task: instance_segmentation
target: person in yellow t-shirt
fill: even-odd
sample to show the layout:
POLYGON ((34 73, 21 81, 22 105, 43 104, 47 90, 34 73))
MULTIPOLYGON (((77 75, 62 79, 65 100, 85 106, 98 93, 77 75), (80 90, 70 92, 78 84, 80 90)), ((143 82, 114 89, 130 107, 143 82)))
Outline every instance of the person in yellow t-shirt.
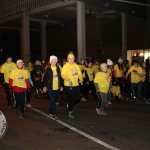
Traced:
POLYGON ((10 93, 13 94, 14 92, 14 95, 16 103, 16 113, 18 113, 19 105, 20 107, 21 114, 20 117, 21 119, 25 119, 27 117, 24 115, 25 99, 26 91, 28 90, 29 94, 31 91, 31 87, 29 81, 29 76, 27 74, 26 70, 23 69, 23 61, 20 59, 16 61, 17 68, 13 69, 10 74, 9 77, 9 83, 10 93))
POLYGON ((92 63, 90 60, 87 65, 88 65, 86 69, 85 67, 85 81, 86 87, 85 88, 86 90, 85 95, 86 93, 86 98, 88 98, 88 93, 90 89, 92 92, 93 98, 96 98, 96 95, 93 80, 94 82, 94 71, 92 67, 92 63))
POLYGON ((48 94, 50 98, 50 116, 51 114, 56 121, 57 117, 55 105, 58 93, 58 90, 62 91, 63 89, 63 83, 62 81, 60 68, 57 64, 58 58, 56 56, 52 55, 51 57, 50 55, 50 64, 47 68, 44 75, 43 82, 43 93, 48 92, 48 94))
POLYGON ((115 63, 114 70, 114 77, 115 79, 118 83, 120 87, 121 94, 123 94, 123 84, 124 72, 123 63, 123 59, 121 57, 118 59, 118 63, 116 65, 115 63))
POLYGON ((9 87, 9 83, 8 78, 9 80, 9 74, 10 74, 12 70, 16 68, 16 65, 13 61, 12 63, 12 58, 9 54, 7 57, 6 55, 6 63, 3 64, 1 68, 1 73, 2 83, 4 84, 7 98, 8 103, 7 104, 10 109, 12 106, 12 104, 11 95, 9 91, 10 91, 9 87))
POLYGON ((99 61, 97 60, 95 60, 93 65, 92 68, 94 71, 94 75, 95 77, 98 71, 99 73, 100 68, 99 67, 99 61))
POLYGON ((79 67, 74 61, 75 60, 75 56, 71 53, 70 52, 67 58, 68 62, 65 63, 62 69, 61 75, 64 80, 64 84, 66 92, 69 98, 69 102, 67 106, 68 106, 69 113, 69 117, 72 118, 74 118, 73 109, 74 105, 78 103, 81 99, 79 83, 79 81, 82 85, 83 83, 83 77, 79 67))
POLYGON ((138 103, 141 104, 143 103, 141 99, 142 82, 142 79, 141 78, 143 75, 142 67, 140 66, 138 61, 136 59, 135 61, 134 59, 133 64, 130 68, 126 74, 125 78, 127 78, 130 73, 131 73, 131 78, 130 89, 127 95, 127 99, 126 99, 128 102, 128 99, 132 91, 133 92, 135 88, 136 86, 138 90, 138 103))
POLYGON ((106 63, 102 63, 101 65, 100 63, 100 67, 101 71, 96 74, 94 81, 95 86, 97 95, 99 100, 98 105, 96 108, 96 112, 100 115, 107 115, 107 114, 104 110, 105 107, 107 102, 109 88, 110 88, 111 77, 110 76, 107 72, 107 65, 106 63))

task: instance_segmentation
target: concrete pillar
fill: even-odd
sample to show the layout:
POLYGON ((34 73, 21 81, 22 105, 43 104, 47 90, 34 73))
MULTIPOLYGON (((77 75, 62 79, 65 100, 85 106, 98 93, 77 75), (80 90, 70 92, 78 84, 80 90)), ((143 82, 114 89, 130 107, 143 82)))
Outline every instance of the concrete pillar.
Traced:
POLYGON ((125 13, 121 13, 122 23, 122 57, 124 61, 127 59, 127 17, 125 13))
POLYGON ((21 60, 22 58, 24 62, 28 62, 30 59, 30 33, 29 20, 29 16, 26 15, 24 11, 22 14, 22 22, 21 37, 21 60))
POLYGON ((85 25, 85 3, 83 2, 78 1, 76 2, 77 12, 77 58, 79 62, 80 58, 85 58, 86 56, 86 40, 85 25))
POLYGON ((46 22, 42 21, 44 22, 41 22, 41 51, 42 57, 42 61, 47 61, 46 58, 46 22))

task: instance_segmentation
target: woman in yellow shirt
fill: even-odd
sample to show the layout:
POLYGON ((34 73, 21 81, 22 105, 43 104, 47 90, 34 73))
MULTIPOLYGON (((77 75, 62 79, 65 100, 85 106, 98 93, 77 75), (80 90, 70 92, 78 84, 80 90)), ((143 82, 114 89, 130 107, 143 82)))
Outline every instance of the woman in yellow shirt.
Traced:
POLYGON ((67 58, 68 62, 65 63, 62 69, 61 75, 64 80, 64 84, 66 92, 69 98, 68 108, 69 112, 69 116, 70 118, 74 118, 73 109, 74 105, 78 103, 81 99, 79 83, 79 81, 82 85, 83 83, 83 79, 82 74, 80 70, 78 65, 74 62, 75 58, 73 54, 71 53, 70 52, 67 58))
POLYGON ((51 114, 56 121, 57 118, 55 106, 56 101, 58 93, 58 90, 62 91, 63 89, 61 74, 60 68, 57 64, 58 59, 57 58, 57 57, 53 55, 51 56, 50 57, 50 63, 49 68, 48 66, 44 75, 43 82, 43 92, 45 93, 47 91, 50 98, 50 116, 51 114))
POLYGON ((121 95, 123 91, 123 84, 124 72, 123 63, 123 59, 121 57, 118 59, 118 63, 116 65, 115 63, 114 70, 114 77, 115 79, 118 83, 120 87, 121 95))
POLYGON ((94 71, 92 67, 92 62, 89 61, 88 64, 87 68, 85 70, 85 79, 86 83, 85 81, 86 87, 85 86, 86 90, 86 93, 85 91, 86 97, 87 99, 88 97, 88 93, 90 89, 92 92, 93 98, 96 98, 96 95, 93 80, 94 82, 94 71))

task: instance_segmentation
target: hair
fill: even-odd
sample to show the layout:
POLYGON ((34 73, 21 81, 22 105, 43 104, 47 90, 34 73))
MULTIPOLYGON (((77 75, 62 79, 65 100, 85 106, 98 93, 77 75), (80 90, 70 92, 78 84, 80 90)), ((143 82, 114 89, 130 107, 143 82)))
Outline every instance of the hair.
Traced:
POLYGON ((122 64, 118 63, 117 62, 119 69, 119 70, 123 70, 123 62, 122 64))

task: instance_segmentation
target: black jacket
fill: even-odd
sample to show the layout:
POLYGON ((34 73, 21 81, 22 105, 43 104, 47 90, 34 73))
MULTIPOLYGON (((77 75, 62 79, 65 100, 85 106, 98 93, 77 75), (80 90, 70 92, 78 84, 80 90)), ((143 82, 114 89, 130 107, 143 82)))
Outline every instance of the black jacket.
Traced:
POLYGON ((35 65, 33 68, 32 73, 33 71, 33 76, 36 77, 41 77, 44 71, 44 68, 43 67, 39 65, 35 65), (40 74, 36 73, 39 72, 40 72, 40 74))
MULTIPOLYGON (((51 66, 49 66, 49 68, 48 66, 44 75, 43 81, 44 85, 45 86, 49 89, 52 89, 53 85, 52 86, 53 82, 53 72, 51 68, 51 66)), ((58 65, 56 65, 56 69, 58 77, 58 86, 59 88, 63 86, 63 81, 61 77, 61 73, 60 69, 58 65)))

